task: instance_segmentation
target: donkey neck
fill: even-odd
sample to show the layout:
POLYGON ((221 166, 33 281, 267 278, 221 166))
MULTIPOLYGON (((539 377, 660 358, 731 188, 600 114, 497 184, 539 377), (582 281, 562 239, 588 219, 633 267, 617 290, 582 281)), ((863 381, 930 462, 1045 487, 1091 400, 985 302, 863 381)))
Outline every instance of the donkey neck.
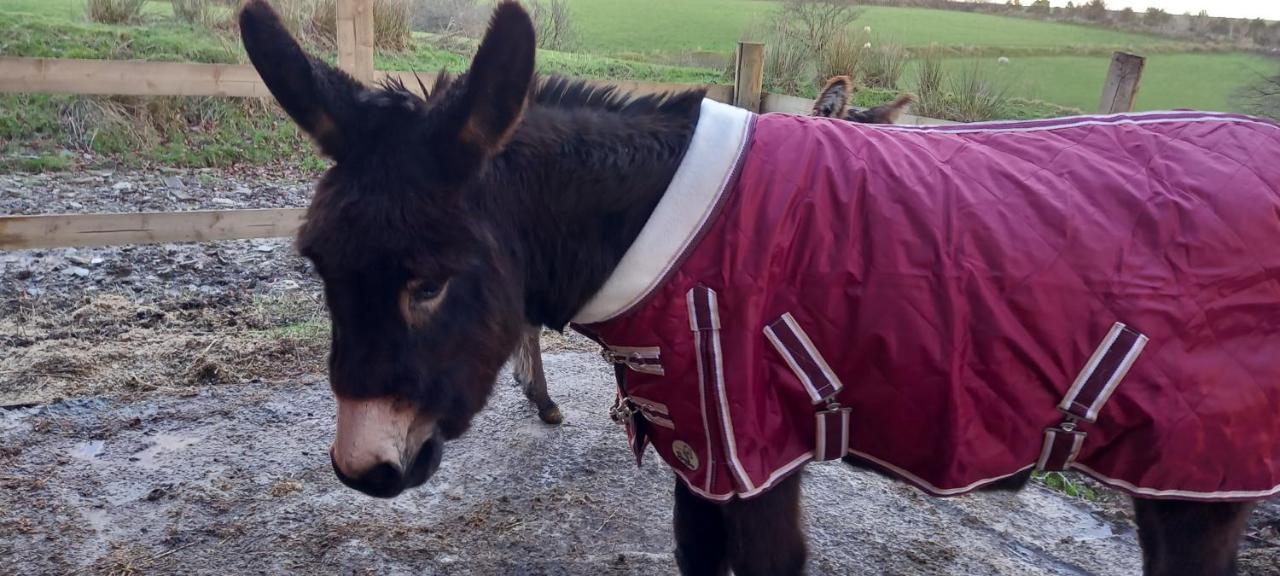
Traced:
POLYGON ((526 315, 531 323, 560 329, 599 291, 640 233, 667 190, 692 140, 699 116, 699 99, 691 99, 689 105, 664 111, 632 115, 622 111, 582 110, 532 107, 508 147, 498 159, 490 181, 505 205, 496 212, 505 216, 501 232, 511 240, 508 247, 522 274, 526 315))

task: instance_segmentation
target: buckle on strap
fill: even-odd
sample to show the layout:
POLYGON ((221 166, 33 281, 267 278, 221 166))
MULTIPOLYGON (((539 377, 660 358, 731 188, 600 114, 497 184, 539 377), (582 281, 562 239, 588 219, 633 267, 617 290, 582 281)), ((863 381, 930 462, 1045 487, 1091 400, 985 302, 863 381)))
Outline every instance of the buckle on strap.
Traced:
POLYGON ((1044 439, 1040 456, 1036 463, 1036 469, 1043 471, 1061 471, 1067 469, 1075 460, 1087 435, 1084 431, 1078 429, 1080 423, 1095 423, 1100 411, 1139 356, 1148 341, 1146 336, 1120 322, 1116 322, 1093 353, 1056 408, 1064 414, 1064 420, 1057 426, 1044 429, 1044 439))
POLYGON ((627 425, 631 423, 633 418, 640 412, 631 401, 629 398, 620 395, 609 411, 610 418, 617 424, 622 425, 627 425))
POLYGON ((624 347, 620 346, 614 347, 604 346, 601 350, 601 357, 611 364, 624 366, 634 371, 648 374, 659 375, 665 375, 661 361, 659 347, 624 347))
POLYGON ((843 407, 833 398, 829 398, 826 408, 815 413, 815 439, 814 460, 820 462, 840 459, 848 452, 849 442, 849 429, 851 408, 843 407))

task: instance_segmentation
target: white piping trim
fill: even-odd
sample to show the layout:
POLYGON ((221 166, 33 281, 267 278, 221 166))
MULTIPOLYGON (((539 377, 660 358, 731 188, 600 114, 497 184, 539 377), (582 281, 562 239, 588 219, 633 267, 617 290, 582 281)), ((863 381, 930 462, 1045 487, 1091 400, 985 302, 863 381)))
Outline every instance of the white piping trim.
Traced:
POLYGON ((1086 383, 1125 327, 1122 323, 1115 322, 1103 340, 1090 357, 1084 368, 1078 375, 1075 380, 1058 406, 1059 410, 1069 411, 1071 406, 1086 383))
POLYGON ((814 459, 817 460, 826 454, 826 424, 825 419, 820 413, 815 415, 815 421, 817 441, 813 455, 814 459))
POLYGON ((1066 465, 1069 466, 1074 463, 1082 447, 1083 442, 1086 436, 1085 432, 1084 433, 1073 434, 1073 444, 1066 460, 1066 465))
MULTIPOLYGON (((719 402, 721 419, 724 430, 726 451, 733 471, 742 485, 750 492, 756 489, 738 458, 733 425, 729 410, 723 372, 723 357, 718 328, 709 331, 711 340, 714 360, 717 366, 715 371, 717 396, 719 402)), ((713 326, 720 327, 717 298, 714 291, 707 290, 708 305, 713 326)))
POLYGON ((843 389, 843 383, 834 372, 817 349, 807 334, 798 324, 792 315, 788 312, 783 315, 782 319, 791 329, 801 343, 812 360, 816 363, 835 389, 833 394, 838 392, 843 389))
POLYGON ((685 487, 698 496, 704 499, 720 502, 724 502, 733 498, 735 493, 731 492, 723 494, 712 494, 709 490, 696 487, 687 477, 686 473, 674 466, 668 466, 683 480, 685 487))
POLYGON ((822 399, 808 375, 802 370, 793 356, 790 352, 782 343, 771 326, 766 326, 764 330, 766 337, 777 351, 782 357, 791 370, 797 377, 814 403, 819 403, 822 399))
POLYGON ((1091 422, 1096 420, 1099 411, 1113 393, 1120 382, 1127 374, 1139 355, 1144 349, 1148 339, 1145 335, 1139 334, 1137 338, 1124 358, 1086 413, 1086 420, 1091 422))
POLYGON ((990 478, 978 480, 962 487, 947 489, 941 489, 905 470, 878 458, 851 448, 848 453, 868 460, 893 472, 902 478, 932 494, 943 496, 962 494, 973 490, 984 485, 1014 476, 1034 467, 1034 463, 1024 466, 1011 473, 990 478))
MULTIPOLYGON (((1108 121, 1094 120, 1084 120, 1076 122, 1019 128, 1006 127, 1002 128, 997 125, 1007 125, 1012 122, 1005 121, 965 124, 974 128, 962 129, 929 128, 905 125, 866 125, 873 129, 891 131, 930 133, 949 133, 954 134, 987 133, 993 134, 1033 132, 1101 125, 1141 125, 1167 123, 1206 122, 1254 124, 1272 128, 1280 128, 1275 123, 1242 118, 1201 115, 1203 116, 1192 116, 1142 120, 1120 119, 1108 121), (997 126, 984 127, 984 124, 997 126)), ((1148 116, 1156 114, 1167 115, 1171 112, 1144 113, 1148 116)), ((1112 118, 1115 116, 1104 116, 1100 118, 1112 118)), ((953 124, 945 126, 957 126, 953 124)))
POLYGON ((1035 464, 1035 469, 1039 471, 1044 471, 1048 460, 1052 452, 1053 446, 1056 442, 1057 431, 1053 429, 1046 429, 1044 432, 1044 438, 1041 453, 1035 464))
POLYGON ((814 458, 813 453, 807 452, 792 461, 775 470, 770 475, 762 485, 746 492, 740 494, 741 497, 748 498, 767 490, 775 485, 777 481, 784 477, 797 467, 802 465, 808 462, 814 458))
MULTIPOLYGON (((696 331, 696 309, 694 301, 695 288, 688 291, 686 295, 687 310, 690 315, 691 328, 694 328, 695 353, 698 372, 699 398, 703 430, 705 435, 707 462, 705 469, 705 486, 702 495, 709 498, 715 467, 715 460, 711 437, 711 429, 708 422, 705 383, 705 370, 702 351, 703 343, 702 331, 696 331)), ((696 490, 689 481, 685 481, 691 490, 696 490)))
POLYGON ((1280 485, 1267 490, 1253 491, 1238 491, 1202 492, 1179 490, 1162 490, 1139 487, 1125 481, 1108 477, 1080 463, 1072 463, 1073 467, 1101 482, 1124 490, 1134 494, 1153 497, 1161 497, 1208 500, 1261 500, 1280 494, 1280 485))
POLYGON ((651 292, 687 250, 710 218, 746 148, 753 114, 745 110, 703 99, 699 119, 687 150, 666 191, 634 242, 627 250, 604 285, 572 319, 573 323, 588 324, 606 321, 629 309, 651 292))

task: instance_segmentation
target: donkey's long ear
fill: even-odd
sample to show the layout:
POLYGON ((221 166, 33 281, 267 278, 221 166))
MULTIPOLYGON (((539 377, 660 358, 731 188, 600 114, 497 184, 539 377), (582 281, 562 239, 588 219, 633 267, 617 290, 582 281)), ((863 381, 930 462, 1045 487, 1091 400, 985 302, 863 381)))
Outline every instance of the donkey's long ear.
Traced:
POLYGON ((840 118, 844 115, 852 79, 846 76, 835 76, 830 78, 814 104, 811 116, 840 118))
POLYGON ((464 178, 474 173, 485 159, 501 150, 519 123, 525 107, 534 74, 536 42, 532 20, 517 2, 507 0, 496 7, 484 38, 462 82, 452 88, 437 112, 441 117, 441 128, 435 136, 445 139, 433 143, 438 151, 444 154, 445 165, 452 175, 464 178))
POLYGON ((363 89, 362 85, 344 73, 307 54, 288 32, 275 12, 265 0, 249 0, 244 6, 239 17, 242 40, 251 61, 275 99, 302 129, 312 136, 325 154, 337 160, 344 155, 358 128, 357 96, 363 89))

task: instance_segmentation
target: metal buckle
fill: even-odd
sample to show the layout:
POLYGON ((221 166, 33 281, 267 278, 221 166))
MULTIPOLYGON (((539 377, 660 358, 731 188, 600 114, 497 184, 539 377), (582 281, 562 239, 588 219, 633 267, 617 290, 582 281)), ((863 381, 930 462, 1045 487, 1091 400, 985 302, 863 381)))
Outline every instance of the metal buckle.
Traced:
POLYGON ((605 361, 611 364, 621 364, 634 371, 643 371, 647 367, 646 360, 639 352, 632 352, 629 354, 624 354, 616 352, 608 348, 601 348, 601 355, 605 361))
POLYGON ((622 397, 610 409, 610 417, 615 423, 624 425, 629 423, 638 411, 632 405, 629 399, 622 397))

